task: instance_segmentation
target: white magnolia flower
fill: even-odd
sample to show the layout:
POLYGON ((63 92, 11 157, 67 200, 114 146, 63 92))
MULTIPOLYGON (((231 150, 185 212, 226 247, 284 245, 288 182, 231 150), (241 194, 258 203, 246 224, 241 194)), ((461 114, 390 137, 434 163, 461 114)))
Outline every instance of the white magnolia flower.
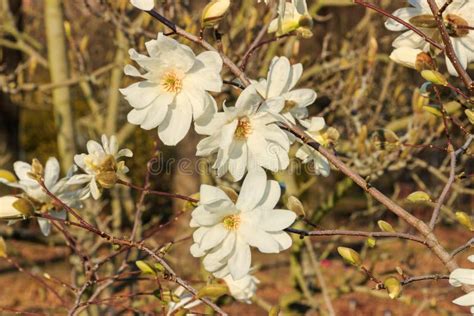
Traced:
POLYGON ((269 111, 282 114, 284 118, 288 120, 292 123, 296 123, 296 119, 300 120, 308 117, 308 106, 314 103, 317 96, 316 92, 311 89, 293 89, 301 77, 303 70, 302 64, 291 65, 287 57, 273 57, 266 80, 262 79, 258 82, 254 83, 259 94, 266 100, 262 107, 262 110, 269 111))
POLYGON ((125 165, 125 161, 117 161, 123 157, 132 157, 133 153, 128 149, 124 149, 118 150, 117 138, 111 135, 110 140, 104 134, 102 137, 102 144, 92 140, 87 141, 87 146, 88 154, 83 154, 75 155, 74 160, 77 166, 87 173, 72 176, 67 183, 73 185, 82 185, 87 183, 82 199, 88 198, 92 194, 93 199, 99 199, 102 193, 99 187, 106 188, 112 187, 116 183, 117 178, 126 174, 129 170, 125 165))
POLYGON ((141 10, 148 11, 152 10, 154 7, 154 0, 130 0, 130 3, 137 8, 141 10))
POLYGON ((207 91, 220 92, 222 87, 222 80, 220 73, 222 66, 222 60, 217 52, 206 51, 196 56, 188 46, 181 44, 175 40, 159 33, 157 39, 145 43, 149 56, 140 54, 131 48, 129 52, 131 59, 136 61, 145 71, 144 75, 134 67, 130 65, 125 66, 124 70, 125 74, 146 79, 120 90, 130 104, 134 108, 128 115, 128 121, 132 124, 138 125, 146 131, 158 127, 158 133, 161 140, 167 145, 176 145, 187 134, 193 117, 197 120, 209 107, 213 107, 214 101, 207 91))
POLYGON ((259 166, 274 171, 285 169, 289 163, 288 153, 290 144, 288 137, 275 123, 277 119, 268 112, 259 110, 259 105, 264 101, 255 89, 254 85, 250 85, 242 92, 237 101, 235 107, 224 107, 224 112, 215 113, 206 125, 195 127, 198 133, 210 136, 200 141, 197 147, 197 156, 206 156, 217 152, 217 159, 213 167, 217 169, 218 178, 222 176, 229 170, 235 181, 241 180, 246 171, 259 166))
POLYGON ((228 286, 230 293, 235 299, 246 303, 251 305, 251 299, 255 294, 257 289, 257 285, 260 283, 258 279, 251 275, 247 274, 242 278, 238 280, 234 280, 230 274, 223 278, 228 286))
POLYGON ((191 248, 192 255, 196 257, 204 257, 203 263, 206 270, 213 273, 217 277, 223 278, 230 273, 234 280, 240 280, 248 274, 251 263, 251 255, 250 246, 256 247, 260 251, 264 253, 278 253, 290 247, 292 243, 291 237, 283 230, 291 225, 297 216, 294 212, 274 208, 280 198, 281 190, 276 181, 267 181, 265 170, 258 168, 248 173, 244 181, 238 198, 235 203, 219 188, 207 185, 201 185, 199 206, 193 211, 190 226, 199 228, 193 234, 194 243, 191 248))
MULTIPOLYGON (((320 117, 313 117, 310 122, 302 121, 303 126, 307 128, 306 133, 315 140, 322 146, 328 146, 332 142, 336 140, 339 136, 338 132, 332 128, 327 128, 325 122, 324 118, 320 117)), ((316 150, 306 145, 302 145, 296 153, 296 157, 302 160, 303 163, 307 163, 313 161, 314 170, 316 174, 324 176, 328 176, 330 172, 330 166, 329 161, 316 150)))
POLYGON ((281 36, 290 32, 297 31, 301 36, 306 38, 312 36, 311 29, 313 25, 312 19, 308 11, 306 0, 293 0, 290 2, 280 0, 278 7, 278 17, 270 22, 268 33, 276 33, 277 36, 281 36))
MULTIPOLYGON (((453 271, 450 275, 449 281, 451 285, 455 287, 459 287, 464 284, 469 285, 474 285, 474 269, 466 269, 458 268, 453 271)), ((470 292, 454 300, 453 303, 462 306, 471 306, 470 312, 474 315, 474 291, 470 292)), ((474 263, 474 255, 467 257, 470 262, 474 263)))
MULTIPOLYGON (((173 295, 177 296, 179 298, 179 302, 175 302, 171 301, 168 305, 168 310, 166 314, 168 316, 175 315, 173 314, 182 308, 186 309, 190 309, 201 304, 202 302, 201 300, 197 299, 190 293, 186 291, 185 291, 184 287, 180 286, 173 292, 173 295)), ((186 315, 190 316, 196 314, 188 314, 190 313, 186 314, 186 315)))
MULTIPOLYGON (((46 193, 38 182, 29 176, 32 171, 31 164, 20 161, 14 162, 14 170, 18 178, 18 182, 8 182, 0 178, 0 182, 2 182, 8 186, 21 189, 32 203, 38 213, 49 212, 49 214, 58 218, 65 219, 67 213, 62 209, 58 209, 56 204, 50 196, 46 193)), ((79 199, 83 193, 70 186, 67 182, 72 175, 73 169, 71 169, 66 178, 59 179, 60 173, 60 166, 57 158, 51 157, 46 162, 43 175, 45 187, 56 197, 64 203, 72 207, 80 207, 79 199)), ((49 220, 42 218, 38 218, 38 222, 44 235, 49 236, 51 225, 49 220)))
MULTIPOLYGON (((448 29, 451 41, 457 56, 463 68, 466 69, 468 63, 474 60, 474 30, 465 27, 474 25, 474 1, 460 0, 454 0, 443 13, 443 17, 448 29)), ((433 38, 439 36, 433 16, 428 3, 426 0, 409 0, 410 7, 406 7, 396 10, 393 15, 421 29, 429 36, 433 38)), ((404 47, 408 47, 420 49, 428 51, 430 45, 421 37, 411 30, 407 30, 407 28, 394 20, 390 19, 385 22, 386 28, 392 31, 403 31, 405 32, 394 40, 393 46, 397 48, 404 47)), ((446 57, 446 61, 449 72, 453 75, 457 74, 451 62, 446 57)), ((442 6, 446 0, 436 0, 438 6, 442 6)))

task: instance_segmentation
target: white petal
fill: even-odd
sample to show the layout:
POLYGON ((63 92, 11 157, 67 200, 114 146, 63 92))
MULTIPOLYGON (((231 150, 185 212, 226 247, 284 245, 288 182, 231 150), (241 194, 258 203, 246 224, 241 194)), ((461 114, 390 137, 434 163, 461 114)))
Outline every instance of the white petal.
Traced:
POLYGON ((95 180, 96 179, 92 179, 89 185, 90 191, 92 195, 92 197, 96 200, 97 200, 101 197, 101 193, 99 189, 95 180))
POLYGON ((466 269, 458 268, 453 271, 450 275, 449 281, 451 285, 457 287, 461 286, 461 284, 465 284, 474 285, 474 269, 466 269))
POLYGON ((289 78, 291 67, 289 60, 285 57, 280 57, 274 62, 270 68, 267 80, 268 82, 267 94, 267 98, 270 98, 278 96, 287 91, 289 84, 289 78))
POLYGON ((259 251, 263 253, 279 253, 279 245, 277 241, 268 233, 256 226, 252 223, 242 223, 239 229, 239 234, 243 240, 252 246, 258 248, 259 251))
POLYGON ((187 102, 181 102, 184 101, 177 97, 174 103, 170 106, 166 117, 158 129, 158 133, 160 138, 164 144, 169 146, 173 146, 183 139, 189 130, 191 124, 192 118, 192 110, 191 105, 187 102))
POLYGON ((230 173, 234 179, 234 181, 240 181, 244 175, 247 168, 247 157, 248 153, 247 144, 242 141, 234 141, 231 145, 229 151, 229 165, 228 169, 230 173))
POLYGON ((290 248, 292 244, 292 240, 290 236, 285 232, 270 232, 271 236, 279 243, 280 247, 280 251, 286 250, 286 249, 290 248))
POLYGON ((145 118, 141 123, 140 127, 146 130, 150 130, 157 127, 158 125, 162 123, 166 116, 168 112, 168 108, 169 104, 173 101, 173 96, 169 94, 162 94, 152 102, 148 108, 148 111, 145 118))
POLYGON ((254 209, 261 200, 265 192, 267 179, 265 171, 261 168, 256 168, 253 170, 249 171, 243 183, 236 205, 237 208, 243 211, 249 211, 254 209))
POLYGON ((259 223, 259 227, 266 231, 273 232, 280 231, 290 226, 296 220, 296 215, 293 211, 276 209, 274 210, 267 210, 262 212, 261 222, 259 223))
POLYGON ((60 171, 60 167, 59 163, 57 159, 53 157, 50 157, 46 163, 44 173, 44 178, 45 184, 48 189, 51 189, 58 180, 59 178, 60 171))
POLYGON ((474 306, 474 291, 471 292, 466 294, 454 300, 453 301, 454 304, 462 306, 474 306))
POLYGON ((49 220, 44 218, 37 218, 38 223, 41 231, 44 236, 49 236, 51 229, 51 224, 49 220))
POLYGON ((150 103, 158 97, 160 93, 160 90, 158 85, 154 83, 147 81, 143 81, 132 84, 125 88, 119 90, 124 95, 126 100, 128 101, 131 106, 137 109, 141 109, 146 107, 150 105, 150 103))
POLYGON ((264 194, 261 200, 258 204, 257 207, 260 209, 264 210, 268 210, 273 209, 278 202, 280 198, 281 194, 281 190, 280 186, 277 181, 269 180, 267 182, 264 194))
POLYGON ((208 230, 206 234, 204 236, 200 244, 202 250, 208 250, 216 246, 222 242, 226 237, 229 232, 230 231, 225 228, 224 228, 223 224, 217 224, 208 230))
POLYGON ((141 10, 148 11, 153 9, 154 7, 154 0, 132 0, 130 1, 132 5, 141 10))
POLYGON ((244 242, 237 237, 235 248, 228 262, 228 266, 231 274, 234 279, 238 280, 244 277, 248 272, 250 268, 251 262, 251 254, 249 245, 244 242))

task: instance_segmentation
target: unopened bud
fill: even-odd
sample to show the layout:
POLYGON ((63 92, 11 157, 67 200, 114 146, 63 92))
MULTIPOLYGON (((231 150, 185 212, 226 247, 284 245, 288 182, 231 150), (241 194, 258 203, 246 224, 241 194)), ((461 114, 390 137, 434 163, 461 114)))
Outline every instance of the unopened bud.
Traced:
POLYGON ((34 179, 37 180, 41 179, 43 177, 44 171, 43 165, 41 163, 38 159, 34 158, 32 161, 31 168, 31 172, 28 173, 29 176, 34 179))
POLYGON ((386 279, 385 279, 383 283, 385 287, 386 288, 390 298, 393 299, 398 298, 401 294, 402 290, 402 286, 400 281, 396 278, 394 277, 390 277, 386 279))
POLYGON ((226 294, 229 292, 227 285, 223 284, 210 284, 198 290, 197 298, 208 297, 217 298, 226 294))
POLYGON ((420 202, 427 202, 431 201, 431 199, 429 195, 425 192, 421 191, 417 191, 408 195, 406 198, 409 202, 415 203, 420 202))
POLYGON ((339 254, 346 262, 350 264, 358 267, 362 265, 362 261, 358 253, 354 250, 350 248, 344 247, 338 247, 337 250, 339 254))
POLYGON ((202 13, 201 18, 201 25, 204 29, 204 27, 211 27, 219 23, 228 11, 230 6, 230 0, 214 0, 207 4, 202 13))
POLYGON ((466 109, 464 112, 466 115, 470 123, 474 125, 474 111, 473 111, 470 109, 466 109))
POLYGON ((301 216, 306 217, 306 215, 304 207, 302 203, 299 199, 294 196, 290 196, 288 199, 287 204, 288 209, 292 211, 301 216))
POLYGON ((14 174, 7 170, 1 169, 0 170, 0 178, 1 180, 5 180, 7 182, 16 182, 17 180, 14 174))
POLYGON ((381 220, 380 219, 377 223, 380 229, 384 232, 395 232, 394 227, 393 229, 392 225, 385 221, 381 220))
POLYGON ((426 80, 432 82, 432 83, 437 85, 446 86, 448 85, 448 81, 447 80, 440 72, 433 70, 422 70, 421 73, 422 77, 426 80))
POLYGON ((474 225, 471 218, 467 213, 459 211, 455 213, 456 218, 459 223, 471 231, 474 231, 474 225))
POLYGON ((140 260, 135 262, 136 265, 143 274, 149 275, 156 276, 156 272, 155 271, 147 262, 140 260))

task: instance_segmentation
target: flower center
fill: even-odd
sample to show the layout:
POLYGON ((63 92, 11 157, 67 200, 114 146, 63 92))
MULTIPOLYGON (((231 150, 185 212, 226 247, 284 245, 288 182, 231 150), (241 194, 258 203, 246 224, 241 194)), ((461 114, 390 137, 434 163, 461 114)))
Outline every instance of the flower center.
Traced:
POLYGON ((113 155, 107 155, 104 157, 99 157, 102 159, 98 159, 100 158, 93 155, 88 155, 84 158, 84 162, 87 168, 94 172, 98 173, 108 171, 115 171, 116 167, 116 164, 115 159, 113 155))
POLYGON ((240 225, 241 221, 240 216, 235 214, 231 215, 225 216, 222 223, 227 230, 234 231, 238 229, 240 225))
POLYGON ((235 138, 240 139, 246 139, 250 135, 252 131, 252 128, 249 117, 243 117, 239 119, 237 127, 234 133, 235 138))
POLYGON ((163 89, 168 92, 173 93, 179 93, 182 89, 182 77, 179 75, 174 71, 167 71, 163 76, 160 83, 163 89))
POLYGON ((450 36, 453 37, 463 37, 468 35, 469 33, 469 25, 467 21, 463 18, 457 15, 453 14, 447 14, 445 18, 446 23, 446 27, 450 36))
POLYGON ((297 103, 295 101, 289 100, 285 100, 284 109, 283 107, 282 113, 286 113, 291 111, 291 110, 297 106, 297 103))

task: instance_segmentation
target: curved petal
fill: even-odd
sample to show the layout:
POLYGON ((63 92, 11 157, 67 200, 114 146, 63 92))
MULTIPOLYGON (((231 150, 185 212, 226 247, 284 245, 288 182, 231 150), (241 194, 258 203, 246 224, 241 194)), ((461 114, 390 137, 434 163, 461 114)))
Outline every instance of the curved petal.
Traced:
POLYGON ((53 157, 50 157, 46 163, 44 173, 44 178, 45 186, 49 189, 51 189, 58 180, 59 179, 60 171, 60 167, 59 163, 57 159, 53 157))
POLYGON ((296 218, 296 214, 294 212, 287 210, 276 209, 274 210, 266 210, 262 211, 261 221, 258 226, 262 229, 269 232, 276 232, 281 231, 286 228, 290 226, 294 222, 296 218))
POLYGON ((280 186, 277 181, 269 180, 267 182, 264 194, 257 206, 259 209, 266 210, 270 210, 274 208, 278 202, 280 198, 281 194, 281 190, 280 186))
POLYGON ((290 75, 291 67, 289 60, 285 57, 274 57, 277 58, 275 62, 273 62, 270 68, 267 79, 268 83, 267 89, 267 93, 266 97, 270 98, 278 96, 287 91, 289 84, 290 75))
POLYGON ((254 209, 258 204, 261 200, 265 192, 266 184, 267 179, 265 171, 261 168, 256 168, 253 170, 249 171, 243 183, 236 205, 236 207, 242 211, 250 211, 254 209))
POLYGON ((200 244, 202 250, 208 250, 220 244, 227 236, 229 232, 223 225, 224 224, 218 223, 220 224, 215 225, 206 232, 206 233, 203 237, 200 244))
POLYGON ((169 146, 173 146, 183 139, 189 130, 191 124, 192 118, 192 110, 191 105, 187 102, 177 97, 174 103, 170 105, 166 116, 163 122, 159 125, 158 132, 160 138, 164 144, 169 146))
POLYGON ((247 244, 239 238, 237 238, 235 248, 228 262, 228 266, 231 274, 234 279, 238 280, 244 277, 249 271, 251 263, 251 254, 249 245, 247 244))

